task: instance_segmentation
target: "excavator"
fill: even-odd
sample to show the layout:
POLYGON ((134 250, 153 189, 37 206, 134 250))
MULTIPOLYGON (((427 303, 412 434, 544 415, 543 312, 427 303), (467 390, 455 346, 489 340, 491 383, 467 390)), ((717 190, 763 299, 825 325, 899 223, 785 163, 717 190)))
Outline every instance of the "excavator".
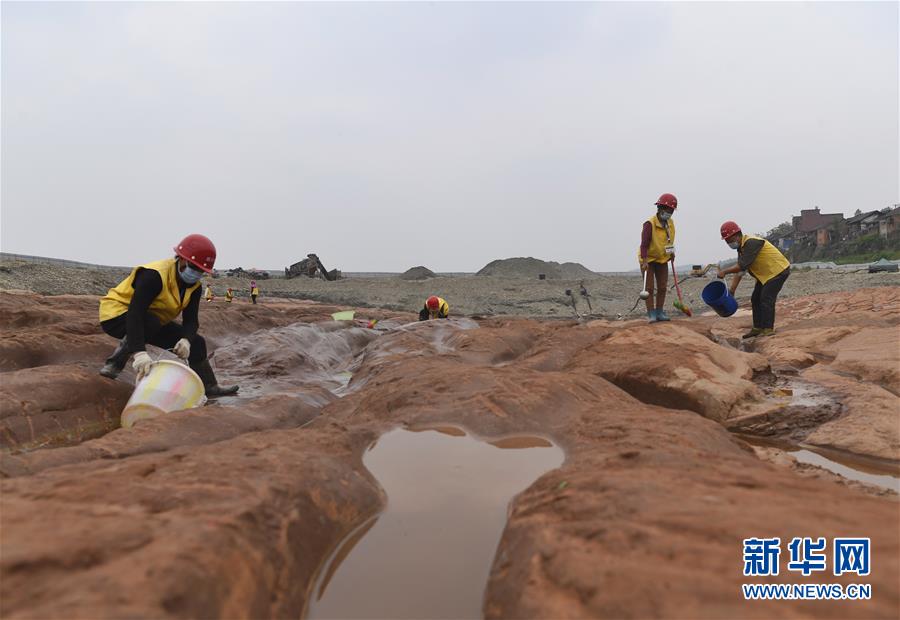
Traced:
POLYGON ((333 281, 342 278, 341 273, 338 269, 328 271, 315 253, 311 253, 304 259, 284 269, 285 277, 289 279, 300 276, 305 276, 311 278, 321 278, 328 281, 333 281))
POLYGON ((704 277, 709 271, 711 269, 715 267, 717 268, 717 264, 707 264, 706 266, 694 264, 689 274, 690 277, 698 277, 696 278, 704 277))

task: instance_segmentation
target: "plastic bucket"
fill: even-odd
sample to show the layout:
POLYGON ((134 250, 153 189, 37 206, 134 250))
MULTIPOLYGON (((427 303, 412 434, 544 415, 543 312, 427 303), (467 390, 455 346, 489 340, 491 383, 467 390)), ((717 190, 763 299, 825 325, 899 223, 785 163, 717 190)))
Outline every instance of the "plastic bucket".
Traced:
POLYGON ((199 376, 185 364, 170 360, 159 360, 151 368, 149 374, 138 383, 121 416, 121 427, 131 428, 137 420, 156 417, 169 412, 197 407, 205 402, 205 389, 199 376))
POLYGON ((723 317, 728 317, 734 314, 738 307, 737 301, 730 293, 724 282, 720 281, 713 281, 706 285, 702 292, 702 298, 705 303, 715 310, 716 313, 723 317))
POLYGON ((338 321, 350 321, 354 319, 355 311, 343 311, 334 313, 331 315, 333 320, 338 321))

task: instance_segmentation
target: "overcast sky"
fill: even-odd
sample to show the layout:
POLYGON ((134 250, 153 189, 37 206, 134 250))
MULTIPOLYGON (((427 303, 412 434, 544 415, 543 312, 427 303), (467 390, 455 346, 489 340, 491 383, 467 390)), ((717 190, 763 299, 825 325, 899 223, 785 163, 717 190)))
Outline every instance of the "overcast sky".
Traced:
POLYGON ((678 263, 704 263, 733 256, 717 235, 722 220, 734 219, 748 231, 764 232, 806 207, 850 214, 898 203, 898 3, 265 3, 2 3, 2 250, 128 266, 164 257, 184 234, 201 231, 217 244, 220 266, 280 268, 316 251, 327 267, 355 271, 400 271, 421 263, 437 271, 474 271, 496 258, 523 256, 582 263, 595 270, 634 269, 641 226, 662 191, 678 195, 678 263))

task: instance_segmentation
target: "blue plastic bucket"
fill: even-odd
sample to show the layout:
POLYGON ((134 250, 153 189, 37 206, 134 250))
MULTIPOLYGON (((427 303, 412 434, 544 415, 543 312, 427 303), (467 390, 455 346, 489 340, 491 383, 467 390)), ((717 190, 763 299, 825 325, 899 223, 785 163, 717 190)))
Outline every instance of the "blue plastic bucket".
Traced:
POLYGON ((738 307, 737 301, 730 293, 724 282, 720 281, 714 281, 705 286, 701 294, 704 302, 715 310, 717 314, 723 317, 728 317, 734 314, 738 307))

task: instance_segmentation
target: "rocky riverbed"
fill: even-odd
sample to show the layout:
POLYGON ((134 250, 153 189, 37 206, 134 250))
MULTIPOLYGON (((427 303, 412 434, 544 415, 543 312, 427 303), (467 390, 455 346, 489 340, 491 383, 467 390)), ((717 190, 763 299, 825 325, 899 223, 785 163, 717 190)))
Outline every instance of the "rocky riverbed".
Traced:
MULTIPOLYGON (((222 382, 241 382, 239 396, 118 429, 118 415, 132 391, 130 370, 113 382, 95 373, 114 344, 96 325, 97 296, 0 292, 0 445, 0 520, 0 612, 5 617, 314 617, 318 599, 366 549, 369 530, 390 503, 392 485, 367 470, 370 447, 395 429, 475 438, 500 450, 556 445, 565 455, 519 488, 486 488, 487 473, 459 480, 454 492, 471 499, 510 491, 512 497, 487 566, 463 566, 466 575, 484 570, 483 598, 473 603, 488 618, 531 617, 769 617, 895 618, 900 610, 900 538, 896 484, 900 459, 900 288, 882 287, 788 298, 779 305, 779 335, 749 342, 739 339, 750 323, 745 310, 729 320, 707 315, 650 326, 639 320, 543 320, 502 317, 417 323, 413 313, 358 307, 358 321, 334 322, 329 315, 347 305, 271 299, 257 306, 214 302, 201 308, 201 328, 215 350, 212 359, 222 382), (754 536, 871 537, 873 599, 865 601, 744 601, 741 575, 743 539, 754 536), (801 462, 801 451, 826 455, 825 467, 801 462), (843 463, 845 476, 827 463, 843 463)), ((424 448, 396 455, 399 472, 431 471, 438 449, 424 448)), ((860 579, 817 572, 808 578, 783 569, 779 583, 849 583, 860 579)), ((455 600, 453 573, 424 585, 455 600)), ((437 551, 418 558, 427 564, 442 561, 437 551)), ((435 596, 434 617, 450 613, 435 596)), ((385 572, 402 555, 384 555, 385 572)))

